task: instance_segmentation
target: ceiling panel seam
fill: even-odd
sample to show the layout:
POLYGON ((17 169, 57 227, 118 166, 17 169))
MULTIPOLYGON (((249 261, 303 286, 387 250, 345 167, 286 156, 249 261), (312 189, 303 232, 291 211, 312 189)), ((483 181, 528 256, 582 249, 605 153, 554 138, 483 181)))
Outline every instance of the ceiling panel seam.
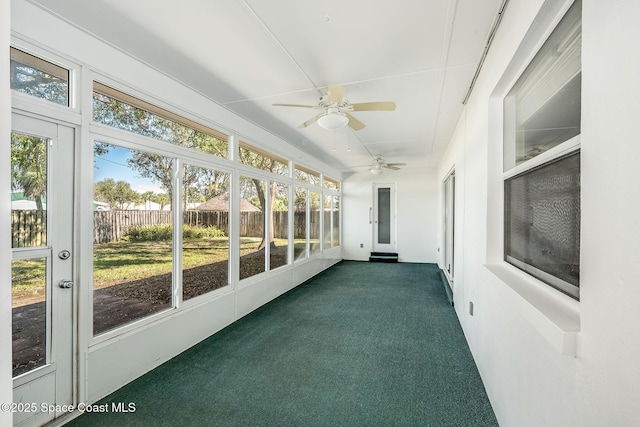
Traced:
POLYGON ((275 35, 273 32, 266 24, 251 7, 245 0, 241 0, 243 4, 251 14, 275 42, 278 46, 286 55, 290 60, 298 69, 318 92, 322 97, 322 94, 315 83, 302 67, 298 63, 293 57, 282 43, 275 35))

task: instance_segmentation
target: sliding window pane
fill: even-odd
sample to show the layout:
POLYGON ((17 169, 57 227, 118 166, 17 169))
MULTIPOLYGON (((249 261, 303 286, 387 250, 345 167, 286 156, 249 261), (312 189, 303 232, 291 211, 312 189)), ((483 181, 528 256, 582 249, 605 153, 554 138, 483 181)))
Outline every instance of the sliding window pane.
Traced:
POLYGON ((184 301, 228 285, 229 281, 229 240, 228 236, 229 202, 229 174, 210 169, 192 166, 186 166, 184 170, 183 215, 182 295, 184 301))
POLYGON ((265 271, 265 246, 266 242, 264 209, 265 205, 265 201, 266 183, 259 179, 247 177, 240 177, 240 244, 239 277, 241 280, 255 275, 265 271))
POLYGON ((275 182, 271 182, 271 223, 271 230, 270 234, 271 238, 270 251, 270 271, 283 265, 288 265, 288 238, 289 234, 288 229, 289 220, 288 216, 289 212, 289 185, 275 182))
POLYGON ((173 265, 172 228, 172 181, 173 159, 158 155, 103 143, 94 143, 94 209, 93 320, 94 334, 99 334, 152 314, 172 307, 172 269, 173 265))

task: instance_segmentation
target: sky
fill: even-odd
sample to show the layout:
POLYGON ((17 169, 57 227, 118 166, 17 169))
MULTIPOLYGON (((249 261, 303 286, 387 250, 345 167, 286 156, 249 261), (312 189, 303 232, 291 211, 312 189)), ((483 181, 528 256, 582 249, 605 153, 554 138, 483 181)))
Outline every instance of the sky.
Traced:
POLYGON ((101 156, 94 156, 94 183, 110 178, 115 180, 116 182, 121 180, 128 182, 133 190, 139 193, 143 193, 147 191, 151 191, 155 193, 164 193, 161 187, 148 178, 140 177, 137 171, 133 170, 127 165, 127 161, 131 156, 131 150, 125 148, 109 145, 109 152, 101 156))

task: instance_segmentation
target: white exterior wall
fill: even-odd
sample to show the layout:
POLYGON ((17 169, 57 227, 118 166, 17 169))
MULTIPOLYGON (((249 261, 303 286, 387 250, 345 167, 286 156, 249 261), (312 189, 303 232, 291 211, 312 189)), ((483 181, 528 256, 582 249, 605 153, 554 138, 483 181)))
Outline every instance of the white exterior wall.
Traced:
POLYGON ((640 112, 637 96, 640 91, 640 32, 637 26, 640 4, 637 0, 618 0, 610 2, 583 0, 582 113, 581 155, 582 165, 581 301, 575 302, 548 288, 522 278, 520 273, 509 275, 500 269, 501 253, 496 242, 502 239, 501 221, 502 217, 500 143, 501 120, 496 118, 496 92, 501 78, 521 53, 518 48, 541 10, 544 15, 564 2, 552 0, 511 0, 473 93, 461 117, 447 152, 438 169, 438 183, 455 166, 456 174, 455 307, 501 426, 636 426, 640 417, 640 366, 636 358, 640 350, 640 312, 635 308, 640 296, 640 201, 637 185, 640 181, 640 153, 636 125, 640 112), (469 301, 474 302, 474 315, 469 314, 469 301))
POLYGON ((438 245, 439 239, 437 233, 438 186, 436 180, 436 170, 432 168, 413 168, 409 165, 397 171, 387 171, 382 175, 374 175, 365 171, 345 176, 343 182, 343 258, 351 260, 368 260, 373 246, 373 225, 369 223, 369 209, 373 207, 373 187, 375 183, 396 185, 396 239, 399 262, 437 262, 438 245))
MULTIPOLYGON (((10 99, 9 78, 10 1, 0 1, 0 81, 5 83, 0 86, 0 171, 4 171, 0 176, 0 255, 0 308, 0 404, 12 402, 12 382, 11 378, 12 362, 11 297, 11 256, 4 256, 11 253, 10 223, 10 195, 11 191, 10 174, 5 172, 10 170, 10 136, 11 128, 10 99)), ((0 425, 12 426, 12 416, 11 412, 0 411, 0 425)))

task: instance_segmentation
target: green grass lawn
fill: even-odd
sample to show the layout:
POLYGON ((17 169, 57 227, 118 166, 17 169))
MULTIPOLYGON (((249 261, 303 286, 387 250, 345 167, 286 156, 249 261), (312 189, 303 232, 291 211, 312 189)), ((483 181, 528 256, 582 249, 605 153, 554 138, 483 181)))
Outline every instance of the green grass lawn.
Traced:
MULTIPOLYGON (((124 282, 162 274, 170 273, 172 269, 172 241, 121 242, 94 245, 94 288, 100 288, 124 282)), ((183 269, 190 268, 226 260, 228 259, 228 238, 209 238, 185 239, 183 246, 183 269)), ((26 291, 44 288, 46 281, 46 258, 35 258, 31 259, 13 260, 12 265, 12 291, 26 291)), ((259 238, 242 237, 240 241, 240 256, 254 252, 262 239, 259 238)), ((301 239, 295 239, 294 244, 296 255, 304 251, 305 240, 301 239)), ((284 239, 276 239, 275 246, 285 246, 288 242, 284 239)))

